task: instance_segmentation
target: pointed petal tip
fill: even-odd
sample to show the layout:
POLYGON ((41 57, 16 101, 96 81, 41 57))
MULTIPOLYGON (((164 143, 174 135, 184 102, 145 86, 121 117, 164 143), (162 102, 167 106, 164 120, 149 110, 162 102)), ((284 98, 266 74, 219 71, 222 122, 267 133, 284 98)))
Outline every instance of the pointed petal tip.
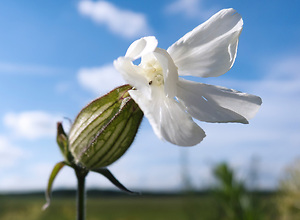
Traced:
POLYGON ((175 145, 181 146, 184 147, 191 147, 195 146, 199 144, 203 141, 206 136, 204 130, 195 123, 195 125, 192 130, 193 131, 189 131, 189 138, 186 138, 186 136, 182 138, 178 138, 176 137, 172 139, 170 137, 164 136, 163 138, 167 141, 175 145))
POLYGON ((258 98, 258 105, 262 105, 263 102, 261 97, 257 96, 258 98))
POLYGON ((247 124, 249 124, 249 122, 245 117, 245 119, 240 121, 236 121, 236 123, 247 124))
POLYGON ((203 141, 206 136, 205 132, 203 131, 202 135, 200 135, 198 136, 199 140, 195 143, 193 143, 185 145, 181 145, 179 146, 186 147, 193 147, 199 144, 203 141))

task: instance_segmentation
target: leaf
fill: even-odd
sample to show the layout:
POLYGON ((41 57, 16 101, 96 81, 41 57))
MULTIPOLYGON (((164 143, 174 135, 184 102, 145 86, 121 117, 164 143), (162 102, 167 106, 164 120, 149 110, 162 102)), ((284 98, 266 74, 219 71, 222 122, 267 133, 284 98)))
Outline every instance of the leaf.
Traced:
POLYGON ((139 194, 141 193, 131 191, 129 190, 117 180, 111 172, 106 168, 97 168, 99 169, 95 169, 91 170, 94 171, 94 172, 102 174, 104 176, 112 183, 121 190, 132 194, 139 194))
POLYGON ((46 205, 45 203, 42 209, 44 210, 47 209, 50 204, 51 197, 52 185, 54 181, 55 178, 61 169, 66 165, 68 165, 63 161, 58 163, 54 166, 54 167, 50 175, 48 183, 47 189, 45 193, 46 199, 46 205))

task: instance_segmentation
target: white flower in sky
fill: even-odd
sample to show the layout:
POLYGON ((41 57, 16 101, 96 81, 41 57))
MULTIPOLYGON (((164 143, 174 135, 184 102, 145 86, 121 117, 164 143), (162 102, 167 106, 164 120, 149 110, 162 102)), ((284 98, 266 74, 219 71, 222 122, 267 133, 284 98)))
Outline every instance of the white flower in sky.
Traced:
POLYGON ((155 133, 159 138, 164 139, 174 144, 184 146, 192 146, 202 141, 205 136, 205 132, 193 121, 192 117, 201 121, 222 123, 229 122, 237 122, 247 124, 249 119, 254 117, 262 102, 260 97, 221 87, 190 81, 177 76, 216 77, 227 72, 232 66, 235 61, 239 37, 242 30, 243 21, 240 15, 233 9, 224 9, 215 14, 208 20, 184 36, 166 50, 157 47, 158 42, 154 36, 141 38, 132 43, 126 53, 125 57, 120 57, 114 61, 114 65, 128 83, 135 87, 129 91, 130 95, 140 107, 149 121, 155 133), (141 58, 140 64, 136 65, 132 62, 141 58))

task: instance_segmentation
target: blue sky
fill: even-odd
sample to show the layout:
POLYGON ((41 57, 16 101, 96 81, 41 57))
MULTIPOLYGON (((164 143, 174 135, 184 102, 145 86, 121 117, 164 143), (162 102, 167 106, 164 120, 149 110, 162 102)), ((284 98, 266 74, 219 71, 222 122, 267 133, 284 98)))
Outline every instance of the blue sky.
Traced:
MULTIPOLYGON (((236 89, 262 97, 264 103, 257 115, 248 125, 234 124, 211 124, 199 122, 200 126, 206 131, 207 136, 201 144, 191 148, 183 148, 158 140, 145 118, 134 143, 125 155, 110 167, 113 172, 127 187, 135 189, 177 189, 182 185, 180 159, 184 154, 187 159, 188 173, 195 188, 209 185, 212 181, 211 167, 221 161, 226 161, 238 171, 241 177, 245 176, 252 158, 256 158, 259 175, 258 185, 263 188, 275 187, 286 166, 300 155, 300 117, 298 113, 300 109, 300 78, 299 74, 300 52, 300 17, 298 11, 300 4, 296 1, 264 1, 212 0, 124 1, 93 1, 93 10, 85 8, 83 1, 75 0, 57 2, 48 0, 40 1, 0 0, 0 103, 0 191, 44 189, 50 172, 55 163, 63 160, 55 141, 56 123, 66 117, 73 119, 83 106, 93 99, 123 83, 121 76, 115 71, 112 65, 113 60, 124 54, 131 43, 142 36, 155 35, 159 42, 159 47, 167 48, 182 36, 223 8, 234 8, 243 16, 244 28, 241 35, 236 62, 229 72, 218 78, 198 79, 204 82, 236 89)), ((76 182, 72 170, 66 167, 55 181, 55 187, 74 187, 76 182)), ((90 174, 87 181, 88 186, 111 187, 110 183, 101 176, 90 174)), ((68 127, 68 121, 64 119, 64 125, 68 127)))

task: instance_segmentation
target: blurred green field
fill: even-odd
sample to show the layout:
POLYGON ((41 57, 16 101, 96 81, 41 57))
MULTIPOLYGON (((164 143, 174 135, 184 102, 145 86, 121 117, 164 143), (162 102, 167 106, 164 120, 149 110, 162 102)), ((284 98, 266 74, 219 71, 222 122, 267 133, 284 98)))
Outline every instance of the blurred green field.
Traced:
MULTIPOLYGON (((218 203, 209 193, 204 195, 180 196, 179 195, 165 196, 116 196, 90 197, 87 201, 87 212, 86 219, 89 220, 173 220, 210 220, 223 219, 218 203)), ((75 197, 71 196, 63 197, 54 195, 51 205, 46 211, 42 211, 41 208, 45 201, 42 195, 22 196, 11 196, 7 195, 3 196, 0 195, 0 220, 75 220, 76 211, 75 204, 75 197)), ((264 203, 262 212, 265 214, 265 219, 269 219, 276 220, 277 212, 273 205, 274 195, 265 195, 260 198, 264 203)))

